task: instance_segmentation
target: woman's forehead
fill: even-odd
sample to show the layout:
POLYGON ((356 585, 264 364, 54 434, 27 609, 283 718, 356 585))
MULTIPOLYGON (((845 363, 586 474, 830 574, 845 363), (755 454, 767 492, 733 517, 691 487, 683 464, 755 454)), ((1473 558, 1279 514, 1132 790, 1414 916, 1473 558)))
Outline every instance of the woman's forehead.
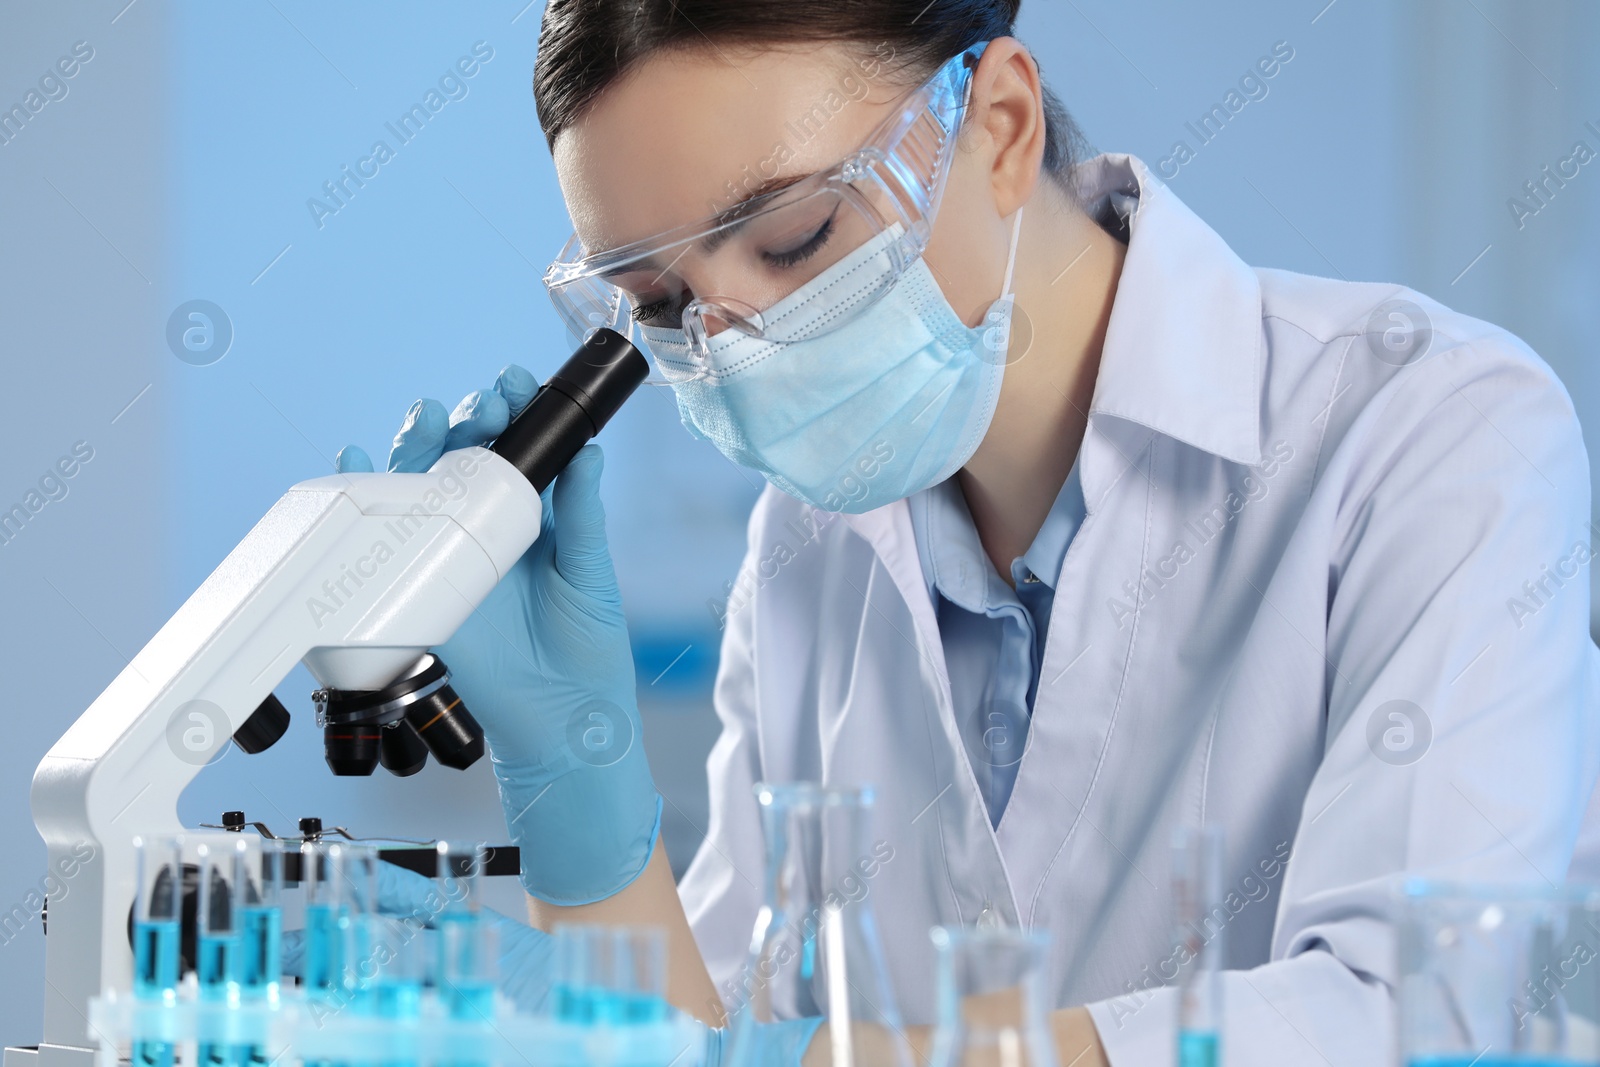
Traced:
POLYGON ((903 92, 884 57, 858 45, 822 44, 806 49, 699 49, 653 55, 603 93, 581 119, 561 134, 553 148, 558 177, 580 239, 588 250, 609 249, 723 212, 753 194, 772 179, 807 174, 833 165, 860 145, 903 92))

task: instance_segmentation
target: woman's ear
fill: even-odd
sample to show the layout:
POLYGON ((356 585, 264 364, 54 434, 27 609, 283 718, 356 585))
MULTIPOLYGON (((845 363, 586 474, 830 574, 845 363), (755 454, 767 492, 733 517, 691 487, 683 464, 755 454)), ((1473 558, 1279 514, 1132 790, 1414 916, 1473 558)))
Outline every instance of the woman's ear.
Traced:
POLYGON ((1042 87, 1037 65, 1025 47, 1013 37, 1003 37, 990 41, 973 75, 971 96, 965 125, 969 136, 977 136, 974 146, 988 166, 998 215, 1008 217, 1031 197, 1040 177, 1046 140, 1046 126, 1042 87))

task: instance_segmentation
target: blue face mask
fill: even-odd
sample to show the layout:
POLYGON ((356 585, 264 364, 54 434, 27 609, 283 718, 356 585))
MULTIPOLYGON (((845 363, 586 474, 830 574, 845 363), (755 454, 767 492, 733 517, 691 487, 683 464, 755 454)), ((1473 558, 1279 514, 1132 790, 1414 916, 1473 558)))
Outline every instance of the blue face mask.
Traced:
POLYGON ((694 356, 682 331, 641 326, 643 339, 674 380, 698 373, 698 377, 673 384, 684 425, 736 463, 758 471, 783 492, 825 511, 860 513, 876 509, 946 480, 968 462, 986 433, 997 402, 1008 350, 1012 309, 1011 282, 1021 217, 1018 209, 1002 293, 977 328, 964 325, 919 256, 872 305, 833 330, 827 324, 894 276, 891 251, 899 230, 887 230, 770 309, 765 316, 801 339, 780 343, 728 329, 710 338, 705 358, 694 356))

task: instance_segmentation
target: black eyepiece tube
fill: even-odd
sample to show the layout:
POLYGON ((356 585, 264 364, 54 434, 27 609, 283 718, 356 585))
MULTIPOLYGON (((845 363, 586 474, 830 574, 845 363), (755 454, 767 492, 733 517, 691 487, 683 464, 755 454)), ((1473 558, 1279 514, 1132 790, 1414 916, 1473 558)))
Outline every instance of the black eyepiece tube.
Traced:
POLYGON ((564 365, 547 380, 524 411, 516 417, 493 444, 491 450, 516 466, 537 490, 543 492, 589 439, 594 437, 649 374, 647 359, 622 334, 603 328, 593 332, 564 365))

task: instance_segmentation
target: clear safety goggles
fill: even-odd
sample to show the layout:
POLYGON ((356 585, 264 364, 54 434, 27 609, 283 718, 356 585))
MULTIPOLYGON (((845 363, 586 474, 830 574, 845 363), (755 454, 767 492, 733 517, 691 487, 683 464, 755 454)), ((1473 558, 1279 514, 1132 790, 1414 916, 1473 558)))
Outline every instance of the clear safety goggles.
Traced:
MULTIPOLYGON (((579 337, 607 326, 649 344, 647 327, 672 331, 702 363, 712 337, 728 329, 773 342, 792 342, 832 330, 848 322, 884 294, 925 249, 949 171, 970 91, 971 73, 986 46, 980 43, 945 63, 927 82, 907 96, 857 151, 833 167, 731 206, 710 217, 618 248, 585 255, 575 234, 543 276, 545 285, 568 327, 579 337), (797 314, 785 298, 849 258, 873 261, 874 270, 846 271, 856 288, 825 317, 797 314)), ((653 351, 665 382, 682 382, 697 372, 653 351)))

